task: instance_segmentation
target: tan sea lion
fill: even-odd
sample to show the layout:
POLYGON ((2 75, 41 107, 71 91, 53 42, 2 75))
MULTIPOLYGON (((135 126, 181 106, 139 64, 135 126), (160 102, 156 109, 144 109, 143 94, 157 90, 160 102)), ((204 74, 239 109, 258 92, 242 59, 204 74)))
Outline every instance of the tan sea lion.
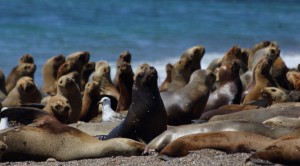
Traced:
POLYGON ((90 123, 75 123, 67 125, 78 129, 92 136, 99 136, 108 135, 110 131, 120 124, 120 122, 108 122, 92 123, 88 122, 90 123))
MULTIPOLYGON (((80 64, 80 67, 83 68, 83 66, 89 62, 90 57, 90 53, 86 51, 80 51, 72 53, 68 55, 67 54, 66 61, 74 61, 79 64, 80 64)), ((82 73, 80 72, 79 72, 80 74, 82 73)))
POLYGON ((71 107, 69 101, 63 96, 59 94, 57 94, 55 95, 50 97, 46 105, 43 109, 44 110, 56 117, 60 122, 65 124, 69 123, 69 120, 71 112, 71 107))
POLYGON ((90 75, 95 71, 95 62, 88 62, 88 63, 84 65, 82 70, 81 77, 81 87, 82 85, 81 89, 84 90, 86 84, 89 80, 90 75))
POLYGON ((150 66, 141 71, 138 75, 133 85, 132 96, 132 102, 127 115, 124 121, 120 125, 115 128, 108 134, 107 139, 119 137, 132 138, 130 139, 141 140, 147 143, 167 129, 167 117, 164 105, 159 93, 157 82, 158 77, 157 72, 154 67, 150 66))
MULTIPOLYGON (((119 75, 118 74, 120 96, 118 100, 118 104, 117 107, 116 112, 126 111, 130 107, 132 100, 132 88, 134 81, 133 76, 134 78, 134 74, 133 72, 130 64, 126 62, 122 62, 118 67, 118 71, 119 75)), ((143 69, 140 70, 143 71, 143 69)))
POLYGON ((135 80, 137 76, 140 72, 144 70, 144 68, 149 67, 149 64, 145 63, 144 63, 140 65, 136 70, 134 74, 134 80, 135 80))
POLYGON ((6 79, 6 90, 8 94, 15 86, 16 86, 17 82, 21 77, 26 76, 33 78, 34 78, 34 74, 36 69, 36 65, 31 63, 20 63, 20 64, 13 68, 12 70, 6 79))
POLYGON ((178 125, 190 123, 192 119, 198 119, 203 112, 210 93, 211 88, 215 81, 215 76, 211 71, 207 70, 196 70, 192 75, 188 84, 184 87, 175 91, 165 91, 160 93, 162 98, 164 102, 164 105, 166 109, 168 117, 168 125, 178 125))
POLYGON ((193 70, 193 66, 192 65, 193 63, 191 59, 187 57, 182 57, 180 60, 175 63, 173 68, 172 71, 171 75, 172 79, 170 84, 167 90, 168 91, 173 91, 179 89, 183 87, 189 82, 191 74, 192 74, 193 70))
POLYGON ((6 98, 7 94, 7 92, 5 88, 5 76, 2 70, 0 70, 0 101, 2 101, 6 98))
POLYGON ((229 62, 223 64, 220 68, 219 73, 219 85, 217 89, 211 93, 210 93, 204 112, 206 112, 210 110, 216 109, 220 107, 225 105, 236 104, 240 104, 241 96, 243 89, 242 90, 242 85, 239 74, 240 70, 240 66, 239 66, 238 62, 231 62, 227 61, 229 62))
POLYGON ((296 71, 290 71, 286 73, 286 76, 290 84, 294 90, 300 91, 300 72, 296 71))
POLYGON ((100 93, 99 83, 95 81, 91 81, 86 84, 83 94, 82 101, 82 107, 80 115, 80 120, 82 121, 89 122, 90 120, 98 115, 98 105, 97 103, 101 100, 99 91, 100 93))
POLYGON ((214 72, 217 68, 221 66, 221 64, 223 57, 218 57, 220 58, 213 59, 209 64, 207 68, 207 70, 210 70, 214 72))
POLYGON ((252 69, 255 67, 255 63, 253 66, 253 62, 255 58, 255 53, 261 49, 262 49, 271 45, 276 45, 276 43, 275 42, 267 41, 262 41, 260 42, 253 46, 253 47, 250 52, 248 59, 248 69, 252 69))
POLYGON ((205 53, 205 47, 198 45, 200 46, 194 46, 188 49, 182 53, 181 58, 186 57, 190 59, 191 59, 192 63, 192 72, 196 70, 201 69, 201 61, 205 53))
POLYGON ((169 144, 161 151, 159 155, 162 156, 164 155, 170 157, 177 157, 186 156, 189 152, 193 150, 210 149, 215 149, 223 151, 227 153, 231 153, 244 152, 248 153, 259 150, 262 147, 268 144, 272 139, 261 135, 248 132, 230 131, 221 131, 219 132, 205 133, 188 135, 177 139, 169 144))
POLYGON ((171 71, 172 73, 173 65, 169 63, 166 65, 166 77, 164 81, 162 83, 159 89, 161 91, 159 92, 165 91, 167 90, 171 82, 172 78, 171 71))
POLYGON ((6 107, 19 106, 22 104, 31 103, 40 103, 41 99, 41 94, 36 85, 31 77, 24 76, 19 79, 15 87, 9 93, 5 99, 2 103, 2 105, 6 107))
POLYGON ((63 75, 65 76, 60 77, 58 81, 57 82, 57 94, 64 96, 69 102, 71 107, 70 115, 68 124, 69 123, 74 123, 78 121, 79 120, 82 106, 82 99, 80 90, 78 86, 75 82, 75 81, 72 77, 68 75, 63 75))
MULTIPOLYGON (((131 53, 128 51, 123 51, 119 56, 119 57, 116 64, 116 68, 118 68, 118 67, 122 62, 126 62, 130 64, 131 62, 131 53)), ((117 69, 114 79, 113 78, 113 82, 114 86, 119 90, 119 83, 118 76, 119 74, 117 69)))
POLYGON ((269 126, 274 127, 278 127, 293 128, 297 129, 300 128, 300 119, 298 118, 289 117, 277 116, 278 117, 271 118, 264 121, 263 123, 269 126))
POLYGON ((6 130, 8 131, 1 132, 0 136, 0 140, 4 142, 9 147, 7 151, 3 156, 3 161, 29 160, 42 161, 51 158, 60 161, 66 161, 90 158, 95 158, 117 156, 125 156, 140 155, 144 148, 144 144, 128 139, 122 138, 118 138, 105 141, 101 141, 75 128, 62 124, 55 118, 44 111, 31 108, 30 109, 18 108, 11 108, 1 113, 1 117, 7 117, 13 120, 24 122, 26 117, 34 121, 30 126, 21 126, 6 130))
POLYGON ((289 96, 282 90, 278 88, 274 87, 266 87, 262 89, 261 94, 262 92, 262 97, 267 101, 269 106, 275 103, 285 102, 289 102, 290 100, 289 101, 289 96))
POLYGON ((56 94, 56 82, 58 69, 65 61, 65 57, 62 55, 58 55, 52 57, 47 60, 43 67, 43 76, 44 82, 42 90, 49 95, 53 95, 56 94))

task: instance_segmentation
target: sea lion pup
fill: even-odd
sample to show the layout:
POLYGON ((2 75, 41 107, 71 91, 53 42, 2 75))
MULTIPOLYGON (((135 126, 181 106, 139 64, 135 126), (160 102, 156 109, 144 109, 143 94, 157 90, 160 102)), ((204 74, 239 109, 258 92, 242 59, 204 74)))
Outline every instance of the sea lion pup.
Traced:
MULTIPOLYGON (((130 64, 126 62, 122 62, 118 67, 118 71, 119 75, 118 74, 120 96, 118 100, 118 104, 117 107, 116 112, 119 112, 127 110, 130 106, 132 101, 132 88, 134 80, 133 81, 134 74, 133 72, 130 64)), ((143 71, 142 69, 141 71, 143 71)))
POLYGON ((145 70, 143 69, 150 66, 150 65, 146 63, 144 63, 140 65, 136 70, 134 74, 134 79, 135 81, 137 76, 141 71, 145 70))
POLYGON ((7 94, 7 92, 5 88, 5 76, 2 70, 0 70, 0 101, 2 101, 6 98, 7 94))
MULTIPOLYGON (((274 58, 270 58, 266 57, 267 58, 262 59, 256 66, 253 72, 254 78, 254 87, 250 90, 248 94, 246 94, 245 98, 243 101, 244 104, 248 102, 262 98, 262 96, 261 91, 266 87, 276 87, 276 84, 270 74, 270 69, 274 61, 274 58)), ((278 54, 276 53, 272 54, 276 56, 278 57, 278 54)))
POLYGON ((69 119, 71 111, 71 107, 69 102, 64 96, 57 94, 57 95, 50 97, 48 103, 47 101, 47 105, 42 109, 44 110, 56 117, 61 123, 67 124, 69 123, 69 119))
POLYGON ((31 108, 27 109, 21 108, 10 108, 1 113, 1 117, 7 117, 12 120, 23 122, 32 123, 27 126, 19 126, 9 130, 0 134, 0 140, 4 142, 9 148, 2 158, 5 161, 27 160, 44 161, 49 158, 53 158, 59 161, 66 161, 90 158, 94 158, 116 156, 125 156, 140 155, 144 149, 144 144, 133 140, 122 138, 118 138, 105 141, 100 141, 94 137, 87 134, 75 128, 62 124, 54 117, 45 111, 31 108), (48 143, 44 143, 46 139, 48 143))
POLYGON ((175 91, 167 91, 161 92, 161 96, 164 102, 164 105, 166 109, 168 118, 168 125, 178 125, 191 123, 191 119, 198 119, 204 110, 207 101, 212 87, 214 83, 216 78, 212 72, 208 70, 196 70, 192 75, 188 84, 184 87, 175 91))
POLYGON ((28 76, 29 77, 34 78, 34 74, 36 70, 36 65, 33 63, 26 63, 22 61, 20 61, 18 65, 12 69, 10 73, 6 79, 6 87, 5 87, 8 94, 14 87, 15 87, 18 80, 20 78, 24 76, 28 76))
POLYGON ((227 153, 233 153, 244 152, 248 153, 259 150, 260 148, 269 144, 272 139, 261 135, 248 132, 232 131, 222 131, 218 132, 205 133, 188 135, 177 139, 169 144, 160 152, 159 156, 164 157, 164 156, 173 157, 180 157, 188 155, 189 151, 205 149, 214 149, 223 151, 227 153))
POLYGON ((146 143, 147 143, 167 129, 167 117, 164 105, 159 93, 157 82, 158 77, 155 68, 150 66, 141 71, 138 75, 133 85, 132 96, 132 102, 127 115, 124 121, 120 125, 115 128, 108 134, 107 139, 119 137, 130 138, 136 140, 141 140, 146 143))
POLYGON ((101 100, 99 91, 100 93, 99 83, 95 81, 91 81, 87 83, 84 90, 82 100, 82 107, 80 115, 80 120, 82 121, 89 122, 90 120, 98 115, 98 105, 97 103, 101 100))
POLYGON ((193 68, 192 64, 193 64, 191 59, 187 57, 182 57, 180 60, 175 63, 171 73, 171 77, 172 79, 170 84, 167 90, 168 91, 174 91, 183 87, 189 82, 191 74, 192 74, 193 70, 192 68, 193 68))
POLYGON ((201 69, 201 61, 205 53, 205 47, 198 45, 200 46, 194 46, 190 48, 183 52, 183 55, 182 53, 181 58, 186 57, 190 58, 192 61, 192 72, 196 70, 201 69))
POLYGON ((269 106, 273 104, 274 103, 286 102, 290 101, 289 98, 289 96, 282 90, 278 88, 274 87, 266 87, 262 89, 261 93, 263 98, 267 101, 269 106))
POLYGON ((6 107, 19 106, 22 104, 31 103, 40 103, 41 99, 41 94, 36 85, 31 77, 24 76, 19 79, 16 86, 14 88, 8 95, 2 103, 2 105, 6 107))
POLYGON ((43 76, 44 82, 42 90, 49 95, 55 95, 56 93, 56 82, 58 69, 65 61, 65 57, 62 55, 58 55, 52 57, 47 60, 43 67, 43 76))
POLYGON ((80 90, 78 86, 75 82, 75 81, 72 77, 68 75, 63 75, 65 76, 60 77, 58 81, 57 82, 57 94, 64 96, 69 102, 71 107, 71 109, 68 123, 74 123, 78 121, 79 120, 82 106, 82 99, 80 90))
POLYGON ((263 123, 267 125, 267 126, 276 127, 278 127, 293 128, 298 129, 300 126, 300 119, 298 118, 286 117, 280 116, 276 116, 278 117, 271 118, 264 121, 263 123))
POLYGON ((276 139, 287 134, 289 134, 295 131, 294 129, 280 128, 273 128, 265 125, 259 122, 254 122, 239 120, 230 120, 226 121, 219 121, 207 123, 197 124, 191 124, 171 127, 167 130, 155 138, 147 145, 145 149, 144 154, 152 153, 152 152, 156 151, 160 152, 163 148, 171 142, 181 137, 192 134, 204 133, 222 131, 241 131, 254 133, 258 134, 274 139, 276 139))
MULTIPOLYGON (((128 51, 122 51, 124 52, 120 52, 122 53, 120 54, 116 64, 116 68, 118 69, 118 67, 122 62, 126 62, 130 64, 131 62, 131 53, 128 51)), ((115 76, 113 80, 113 84, 119 91, 119 82, 118 78, 119 80, 118 76, 119 74, 117 69, 115 76)))
POLYGON ((298 117, 300 116, 300 112, 298 111, 297 111, 300 107, 298 102, 295 102, 291 103, 287 102, 285 103, 278 103, 273 105, 275 105, 279 104, 279 105, 273 108, 271 108, 273 107, 250 110, 246 110, 241 112, 237 112, 225 115, 217 115, 213 117, 208 121, 210 122, 216 121, 231 120, 242 120, 251 121, 262 122, 268 119, 279 116, 290 117, 298 117))
POLYGON ((164 81, 162 83, 159 89, 160 92, 166 91, 168 88, 171 82, 172 78, 171 71, 172 73, 173 65, 169 63, 166 65, 166 77, 164 81))
POLYGON ((99 61, 96 63, 95 70, 95 71, 92 77, 92 80, 98 82, 100 87, 100 95, 108 95, 113 97, 117 100, 119 99, 120 95, 119 91, 117 89, 114 85, 111 80, 110 71, 111 73, 110 66, 107 61, 99 61))
POLYGON ((300 91, 300 72, 298 71, 290 71, 286 73, 286 75, 287 79, 294 90, 300 91))
POLYGON ((82 85, 81 89, 83 90, 85 87, 85 86, 89 80, 90 75, 95 71, 95 62, 88 62, 88 63, 84 65, 81 73, 81 87, 82 85))
POLYGON ((220 107, 225 105, 236 104, 240 104, 241 96, 243 89, 242 90, 242 85, 239 74, 240 70, 240 66, 239 66, 238 62, 231 62, 227 61, 229 62, 223 64, 220 68, 219 73, 219 85, 217 89, 214 92, 210 93, 207 103, 205 107, 204 112, 206 112, 210 110, 216 109, 220 107))
POLYGON ((108 97, 104 97, 100 100, 99 104, 102 104, 102 121, 105 122, 117 122, 122 121, 124 120, 126 116, 118 113, 114 111, 111 107, 111 102, 109 98, 108 97))

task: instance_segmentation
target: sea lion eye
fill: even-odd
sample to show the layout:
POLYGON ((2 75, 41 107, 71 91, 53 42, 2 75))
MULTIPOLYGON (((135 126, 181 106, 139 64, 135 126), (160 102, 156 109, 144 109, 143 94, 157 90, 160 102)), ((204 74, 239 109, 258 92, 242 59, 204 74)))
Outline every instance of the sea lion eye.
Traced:
POLYGON ((276 92, 276 90, 275 89, 271 89, 272 92, 276 92))
POLYGON ((56 105, 55 108, 56 110, 60 110, 61 109, 61 105, 56 105))

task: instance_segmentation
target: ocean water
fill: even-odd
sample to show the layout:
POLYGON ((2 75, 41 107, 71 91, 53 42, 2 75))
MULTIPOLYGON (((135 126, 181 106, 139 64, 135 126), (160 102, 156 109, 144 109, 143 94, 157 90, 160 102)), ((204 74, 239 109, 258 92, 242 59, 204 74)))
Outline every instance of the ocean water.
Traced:
POLYGON ((134 72, 141 63, 148 63, 156 68, 159 73, 159 83, 165 79, 165 65, 176 61, 184 50, 195 45, 203 45, 206 49, 206 53, 201 63, 204 69, 212 59, 222 56, 232 45, 238 45, 242 47, 251 47, 258 42, 265 40, 277 41, 281 49, 281 54, 288 67, 294 67, 300 63, 300 2, 288 0, 283 1, 269 0, 222 1, 212 0, 150 0, 146 1, 134 0, 112 0, 108 1, 90 0, 86 1, 78 0, 53 0, 49 1, 31 0, 11 0, 0 2, 0 68, 7 75, 18 62, 18 58, 27 52, 34 56, 37 67, 35 78, 38 85, 42 86, 42 67, 46 60, 52 56, 60 54, 68 55, 73 52, 82 50, 90 52, 92 61, 107 60, 112 68, 112 77, 115 72, 115 63, 120 53, 125 50, 129 50, 132 55, 132 64, 134 72))

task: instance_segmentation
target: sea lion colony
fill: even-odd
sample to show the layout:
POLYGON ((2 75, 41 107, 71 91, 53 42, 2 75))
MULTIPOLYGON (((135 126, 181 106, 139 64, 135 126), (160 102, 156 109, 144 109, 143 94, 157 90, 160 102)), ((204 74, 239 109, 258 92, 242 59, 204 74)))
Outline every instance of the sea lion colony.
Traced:
POLYGON ((166 64, 167 77, 159 88, 157 82, 158 74, 154 67, 142 63, 134 74, 130 65, 132 56, 129 51, 122 52, 116 64, 118 70, 112 82, 110 74, 110 65, 106 61, 90 62, 90 53, 85 51, 73 53, 67 56, 61 55, 54 56, 46 61, 43 68, 44 85, 40 90, 34 82, 34 73, 36 69, 33 56, 27 54, 21 57, 18 64, 11 71, 6 79, 4 74, 1 70, 0 92, 1 96, 1 125, 6 122, 8 117, 9 127, 0 130, 0 154, 2 161, 35 160, 39 161, 51 158, 62 161, 110 156, 118 156, 145 155, 155 153, 162 159, 187 155, 189 151, 210 148, 224 151, 228 153, 246 152, 252 154, 246 162, 256 163, 259 159, 274 163, 293 164, 300 163, 299 146, 300 134, 300 115, 299 94, 300 71, 296 69, 289 69, 281 57, 279 45, 275 42, 263 41, 250 48, 242 48, 236 45, 229 49, 223 56, 212 61, 206 69, 201 69, 201 61, 205 53, 205 46, 195 46, 184 51, 175 64, 166 64), (124 118, 119 119, 107 117, 115 113, 107 114, 102 121, 102 110, 106 111, 108 107, 110 111, 117 111, 117 115, 124 118), (48 140, 45 147, 44 140, 48 140))

